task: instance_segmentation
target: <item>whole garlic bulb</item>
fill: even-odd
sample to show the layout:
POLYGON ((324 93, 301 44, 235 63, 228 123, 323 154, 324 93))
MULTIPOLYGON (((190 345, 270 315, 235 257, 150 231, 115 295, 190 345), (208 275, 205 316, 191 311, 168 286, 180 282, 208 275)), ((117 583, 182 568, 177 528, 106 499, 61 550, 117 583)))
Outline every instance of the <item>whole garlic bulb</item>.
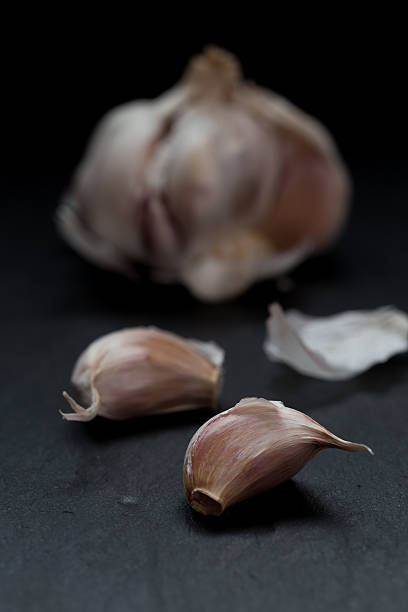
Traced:
POLYGON ((281 402, 255 398, 246 398, 230 409, 215 416, 204 424, 193 436, 186 451, 184 466, 184 486, 187 500, 194 509, 202 514, 219 515, 229 506, 266 491, 291 478, 320 451, 329 447, 352 451, 366 450, 373 454, 369 447, 340 439, 305 414, 287 407, 281 402))
POLYGON ((221 387, 224 351, 215 344, 183 339, 173 334, 154 328, 135 328, 114 332, 96 340, 81 354, 74 368, 71 382, 81 402, 91 405, 86 408, 79 404, 64 391, 64 396, 74 411, 70 413, 61 413, 66 420, 77 421, 89 421, 98 415, 114 420, 120 420, 140 416, 203 408, 215 408, 216 399, 221 387))
POLYGON ((111 111, 101 122, 77 171, 70 191, 59 208, 57 217, 60 230, 70 244, 94 263, 133 276, 135 261, 149 266, 152 278, 159 282, 183 282, 196 297, 216 302, 237 295, 259 279, 275 276, 288 271, 311 253, 325 246, 336 234, 344 218, 349 192, 349 178, 332 139, 324 127, 281 97, 242 80, 239 63, 230 53, 211 46, 201 55, 192 59, 180 83, 156 100, 129 103, 111 111))

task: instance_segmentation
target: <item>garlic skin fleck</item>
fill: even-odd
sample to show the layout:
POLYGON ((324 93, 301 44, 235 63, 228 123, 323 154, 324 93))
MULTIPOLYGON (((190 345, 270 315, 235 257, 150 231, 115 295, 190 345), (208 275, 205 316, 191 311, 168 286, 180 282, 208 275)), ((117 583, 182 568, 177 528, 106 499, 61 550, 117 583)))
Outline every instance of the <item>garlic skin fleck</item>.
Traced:
POLYGON ((275 303, 270 306, 270 316, 267 321, 267 335, 264 347, 267 356, 273 361, 283 362, 302 374, 325 380, 347 380, 359 374, 376 364, 385 362, 394 355, 408 350, 408 314, 389 306, 367 311, 349 311, 326 317, 313 317, 294 310, 284 313, 279 304, 275 303))
POLYGON ((279 96, 243 80, 237 58, 223 50, 210 46, 191 60, 180 83, 156 100, 129 103, 112 110, 101 122, 75 175, 70 189, 56 213, 59 230, 72 247, 95 264, 135 277, 135 261, 149 266, 152 279, 158 282, 182 282, 198 299, 217 301, 237 296, 257 280, 284 274, 310 254, 325 247, 337 235, 346 213, 350 190, 349 177, 330 134, 322 125, 279 96))
POLYGON ((222 381, 223 350, 215 344, 183 339, 174 334, 151 327, 127 329, 111 333, 96 340, 81 354, 74 368, 71 382, 80 400, 90 407, 84 408, 65 392, 64 396, 74 411, 70 413, 61 413, 66 420, 77 421, 88 421, 99 415, 112 420, 121 420, 141 416, 204 408, 215 408, 222 381))
POLYGON ((232 408, 215 416, 204 424, 193 436, 186 451, 184 466, 184 487, 188 502, 195 510, 205 515, 219 515, 228 507, 241 501, 271 489, 292 477, 319 452, 326 448, 335 448, 350 451, 367 451, 374 454, 369 447, 340 439, 303 413, 287 407, 281 402, 255 398, 245 398, 232 408))

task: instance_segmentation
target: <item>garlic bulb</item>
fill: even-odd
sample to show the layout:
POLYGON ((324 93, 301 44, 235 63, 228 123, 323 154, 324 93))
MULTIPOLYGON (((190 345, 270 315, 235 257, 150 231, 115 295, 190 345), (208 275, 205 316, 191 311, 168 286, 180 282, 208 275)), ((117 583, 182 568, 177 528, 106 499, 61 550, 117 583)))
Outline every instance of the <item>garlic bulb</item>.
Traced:
POLYGON ((184 487, 188 502, 194 509, 203 514, 220 515, 226 508, 243 500, 269 490, 294 476, 310 460, 320 451, 329 447, 352 451, 366 450, 373 454, 369 447, 340 439, 305 414, 287 407, 282 402, 255 398, 245 398, 234 407, 213 417, 198 430, 191 440, 186 452, 184 466, 184 487))
POLYGON ((74 368, 72 376, 72 384, 81 401, 90 404, 89 408, 82 407, 64 391, 63 395, 75 412, 69 413, 61 413, 66 420, 79 421, 88 421, 98 415, 115 420, 119 420, 146 415, 202 408, 215 408, 216 399, 221 385, 221 369, 224 357, 224 351, 214 343, 206 343, 193 340, 185 340, 173 334, 153 328, 134 328, 111 333, 93 342, 80 356, 74 368))
POLYGON ((267 321, 267 336, 264 347, 267 355, 271 360, 283 362, 302 374, 325 380, 344 380, 354 377, 378 363, 384 362, 394 355, 408 350, 408 314, 391 307, 384 307, 369 311, 348 311, 327 317, 312 317, 295 310, 284 313, 279 304, 275 303, 270 306, 270 316, 267 321))
POLYGON ((76 173, 70 190, 57 212, 58 227, 68 242, 84 256, 99 265, 134 277, 134 262, 140 262, 150 267, 152 279, 159 282, 183 282, 196 297, 215 302, 237 295, 257 280, 283 274, 312 252, 322 248, 336 235, 344 217, 349 193, 349 179, 333 141, 324 127, 281 97, 242 80, 239 63, 230 53, 211 46, 201 55, 192 59, 180 83, 156 100, 129 103, 112 111, 102 120, 76 173))

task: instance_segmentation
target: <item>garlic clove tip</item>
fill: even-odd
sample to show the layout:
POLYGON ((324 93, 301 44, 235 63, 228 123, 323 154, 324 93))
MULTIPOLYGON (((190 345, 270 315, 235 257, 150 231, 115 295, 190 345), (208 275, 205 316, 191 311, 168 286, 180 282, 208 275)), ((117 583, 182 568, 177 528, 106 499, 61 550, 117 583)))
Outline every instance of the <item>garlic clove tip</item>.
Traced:
POLYGON ((75 421, 79 421, 83 422, 92 420, 98 414, 100 405, 100 397, 98 392, 96 388, 92 386, 92 401, 91 405, 87 408, 83 407, 79 404, 64 390, 62 394, 73 410, 73 413, 65 413, 60 410, 59 411, 65 420, 75 421))

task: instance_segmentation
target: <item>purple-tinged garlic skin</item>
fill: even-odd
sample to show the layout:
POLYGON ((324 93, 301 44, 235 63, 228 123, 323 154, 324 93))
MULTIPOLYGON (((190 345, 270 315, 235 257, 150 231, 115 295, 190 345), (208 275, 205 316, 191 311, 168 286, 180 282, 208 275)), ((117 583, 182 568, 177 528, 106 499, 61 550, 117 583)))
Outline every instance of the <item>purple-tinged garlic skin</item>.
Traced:
POLYGON ((148 265, 155 282, 183 282, 193 294, 206 301, 218 301, 236 296, 258 280, 284 274, 313 252, 323 248, 336 236, 344 220, 350 192, 350 180, 331 136, 322 125, 279 96, 243 80, 238 60, 226 51, 211 46, 191 61, 180 83, 156 100, 133 102, 114 109, 102 120, 75 175, 70 190, 57 212, 58 227, 68 242, 85 257, 103 267, 134 276, 134 262, 148 265))
POLYGON ((317 453, 326 448, 334 448, 351 451, 367 451, 374 454, 369 447, 340 439, 302 412, 286 407, 282 402, 256 398, 245 398, 232 408, 215 416, 205 423, 193 436, 186 451, 184 466, 184 486, 187 499, 192 508, 205 515, 220 515, 226 508, 243 500, 269 490, 291 478, 305 466, 317 453))
POLYGON ((71 382, 76 394, 85 407, 78 403, 64 391, 63 395, 75 412, 61 414, 66 420, 89 421, 99 415, 116 421, 141 416, 204 408, 215 408, 216 400, 222 381, 222 367, 224 352, 216 344, 184 339, 174 334, 150 327, 127 329, 111 333, 96 340, 81 354, 74 368, 71 382))

